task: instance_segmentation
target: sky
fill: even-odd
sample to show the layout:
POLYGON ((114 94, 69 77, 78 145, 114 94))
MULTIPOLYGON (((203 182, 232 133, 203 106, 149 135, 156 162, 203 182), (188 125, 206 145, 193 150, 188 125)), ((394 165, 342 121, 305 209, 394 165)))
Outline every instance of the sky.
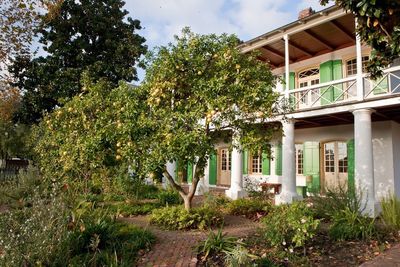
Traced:
MULTIPOLYGON (((215 34, 225 33, 236 34, 241 40, 246 41, 279 27, 296 20, 299 11, 310 6, 316 11, 326 8, 319 5, 319 0, 146 0, 125 0, 126 4, 125 7, 129 12, 129 16, 135 19, 140 19, 143 29, 137 32, 146 38, 148 47, 151 49, 157 46, 165 45, 172 41, 174 35, 179 34, 183 27, 189 26, 193 32, 202 34, 217 33, 215 34)), ((139 70, 139 78, 142 79, 145 71, 139 70)))

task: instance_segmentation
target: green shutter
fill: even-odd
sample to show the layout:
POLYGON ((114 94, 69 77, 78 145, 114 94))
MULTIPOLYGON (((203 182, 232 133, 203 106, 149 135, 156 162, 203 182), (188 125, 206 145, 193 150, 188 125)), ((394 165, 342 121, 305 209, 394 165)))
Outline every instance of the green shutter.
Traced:
POLYGON ((216 185, 217 179, 217 155, 214 153, 210 155, 209 162, 209 184, 212 185, 216 185))
POLYGON ((270 159, 267 153, 262 153, 262 174, 265 175, 270 175, 270 159))
MULTIPOLYGON (((336 60, 332 61, 332 74, 333 80, 339 80, 343 78, 342 61, 340 60, 336 60)), ((341 84, 336 84, 335 86, 334 84, 333 95, 333 101, 338 100, 343 100, 343 94, 342 96, 343 89, 343 85, 341 84)))
POLYGON ((320 191, 320 155, 319 157, 320 150, 319 143, 317 142, 306 142, 303 144, 304 156, 303 161, 304 171, 304 175, 308 176, 312 176, 312 183, 308 184, 307 183, 307 187, 310 192, 314 192, 316 193, 320 191))
POLYGON ((282 175, 282 143, 279 143, 275 148, 276 153, 275 156, 276 163, 275 167, 275 171, 276 175, 282 175))
MULTIPOLYGON (((291 90, 295 89, 295 76, 296 76, 294 72, 290 72, 289 75, 289 89, 291 90)), ((294 108, 296 107, 294 106, 296 101, 294 96, 290 95, 289 98, 289 102, 291 107, 294 108)), ((284 73, 284 79, 286 79, 286 75, 284 73)), ((284 89, 285 91, 286 89, 286 85, 284 89)))
POLYGON ((347 142, 347 150, 348 170, 348 191, 354 193, 355 191, 355 156, 354 143, 354 139, 352 139, 347 142))
POLYGON ((248 151, 246 150, 244 150, 242 156, 243 175, 244 173, 245 175, 248 174, 248 151))
POLYGON ((192 182, 193 174, 193 164, 190 162, 188 162, 187 167, 187 182, 190 183, 192 182))
MULTIPOLYGON (((320 83, 323 83, 328 82, 333 80, 333 61, 329 61, 322 63, 320 66, 320 83)), ((334 97, 334 91, 332 87, 331 87, 320 88, 321 92, 321 105, 325 105, 328 104, 333 103, 334 97)))

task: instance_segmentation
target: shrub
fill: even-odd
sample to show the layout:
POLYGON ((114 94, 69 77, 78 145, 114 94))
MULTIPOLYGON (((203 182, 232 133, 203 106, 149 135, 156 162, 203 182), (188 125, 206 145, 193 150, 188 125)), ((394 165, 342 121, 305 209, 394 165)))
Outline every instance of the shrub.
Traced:
POLYGON ((249 218, 253 218, 257 217, 257 214, 264 214, 268 212, 271 208, 272 206, 270 202, 264 201, 260 199, 237 199, 227 204, 227 210, 229 214, 234 215, 243 215, 249 218))
MULTIPOLYGON (((84 229, 76 229, 64 242, 62 248, 70 254, 68 256, 70 265, 75 266, 133 266, 139 249, 148 249, 155 239, 154 236, 146 230, 143 230, 133 225, 129 225, 117 222, 109 218, 102 218, 94 221, 86 222, 84 229)), ((54 265, 64 265, 56 260, 54 265)))
POLYGON ((247 248, 240 244, 236 244, 236 246, 231 250, 225 253, 226 255, 225 259, 225 263, 227 267, 231 267, 250 266, 255 266, 251 264, 252 258, 256 257, 252 255, 251 255, 248 250, 247 248))
POLYGON ((348 208, 337 211, 332 215, 332 223, 329 230, 329 234, 333 239, 338 240, 355 240, 359 239, 364 240, 370 239, 372 237, 376 234, 375 220, 368 217, 362 216, 359 211, 353 211, 348 208))
POLYGON ((310 210, 304 202, 296 202, 290 205, 283 205, 274 207, 270 213, 262 219, 265 226, 265 236, 272 245, 279 248, 286 247, 284 248, 304 247, 309 240, 312 239, 319 224, 319 220, 314 219, 312 210, 310 210))
POLYGON ((226 206, 229 202, 230 204, 231 200, 225 196, 219 196, 208 193, 206 193, 205 192, 204 197, 203 205, 208 207, 217 209, 221 209, 221 207, 226 206))
POLYGON ((322 196, 315 195, 312 199, 315 215, 318 218, 323 218, 331 220, 334 213, 343 210, 348 209, 352 211, 360 211, 366 208, 362 206, 361 201, 362 193, 356 194, 350 190, 342 186, 338 187, 329 189, 328 188, 326 194, 322 196))
POLYGON ((148 202, 149 203, 145 203, 135 202, 137 203, 117 202, 119 203, 114 203, 110 204, 107 206, 110 210, 112 212, 116 215, 120 215, 124 217, 143 215, 151 213, 154 209, 159 208, 161 206, 158 202, 154 203, 148 202))
POLYGON ((381 216, 386 226, 387 226, 392 230, 400 230, 400 200, 395 197, 397 196, 391 195, 393 196, 387 198, 383 198, 381 202, 382 211, 381 216))
POLYGON ((214 231, 210 231, 207 238, 198 245, 196 249, 199 253, 203 254, 204 258, 206 258, 211 254, 223 253, 227 253, 231 252, 235 248, 237 244, 241 244, 242 243, 238 242, 236 237, 228 236, 227 235, 222 233, 222 229, 220 229, 215 233, 214 231))
POLYGON ((157 198, 160 204, 165 206, 166 205, 173 205, 182 204, 183 202, 183 201, 178 192, 170 189, 171 190, 164 190, 160 191, 157 195, 157 198))
POLYGON ((167 229, 176 230, 199 229, 205 229, 205 228, 220 224, 223 222, 223 218, 221 214, 216 210, 208 208, 209 207, 192 208, 189 212, 181 206, 172 206, 153 210, 150 219, 151 224, 155 224, 167 229))

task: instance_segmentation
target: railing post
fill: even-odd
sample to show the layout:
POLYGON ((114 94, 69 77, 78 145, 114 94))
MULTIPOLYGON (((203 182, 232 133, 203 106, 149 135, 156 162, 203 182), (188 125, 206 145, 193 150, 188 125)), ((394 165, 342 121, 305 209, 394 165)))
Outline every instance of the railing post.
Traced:
MULTIPOLYGON (((362 72, 363 72, 362 65, 362 51, 361 40, 359 34, 358 35, 356 31, 356 61, 357 73, 356 77, 357 81, 357 100, 361 101, 364 100, 364 88, 362 72)), ((357 19, 355 19, 355 26, 357 30, 358 22, 357 24, 357 19)))
POLYGON ((285 97, 288 102, 289 100, 289 91, 290 85, 289 87, 290 72, 289 63, 290 65, 289 54, 289 38, 288 34, 285 34, 283 38, 284 38, 285 44, 285 97))

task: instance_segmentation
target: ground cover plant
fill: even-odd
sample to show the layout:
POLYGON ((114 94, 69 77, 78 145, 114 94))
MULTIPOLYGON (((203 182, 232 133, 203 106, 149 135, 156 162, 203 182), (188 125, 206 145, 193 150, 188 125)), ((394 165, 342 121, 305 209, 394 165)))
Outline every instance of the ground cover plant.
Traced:
POLYGON ((229 202, 226 207, 227 213, 233 215, 237 215, 244 216, 250 219, 254 219, 257 220, 266 215, 272 209, 272 205, 271 202, 258 198, 253 198, 251 199, 248 198, 244 199, 239 199, 229 202))

